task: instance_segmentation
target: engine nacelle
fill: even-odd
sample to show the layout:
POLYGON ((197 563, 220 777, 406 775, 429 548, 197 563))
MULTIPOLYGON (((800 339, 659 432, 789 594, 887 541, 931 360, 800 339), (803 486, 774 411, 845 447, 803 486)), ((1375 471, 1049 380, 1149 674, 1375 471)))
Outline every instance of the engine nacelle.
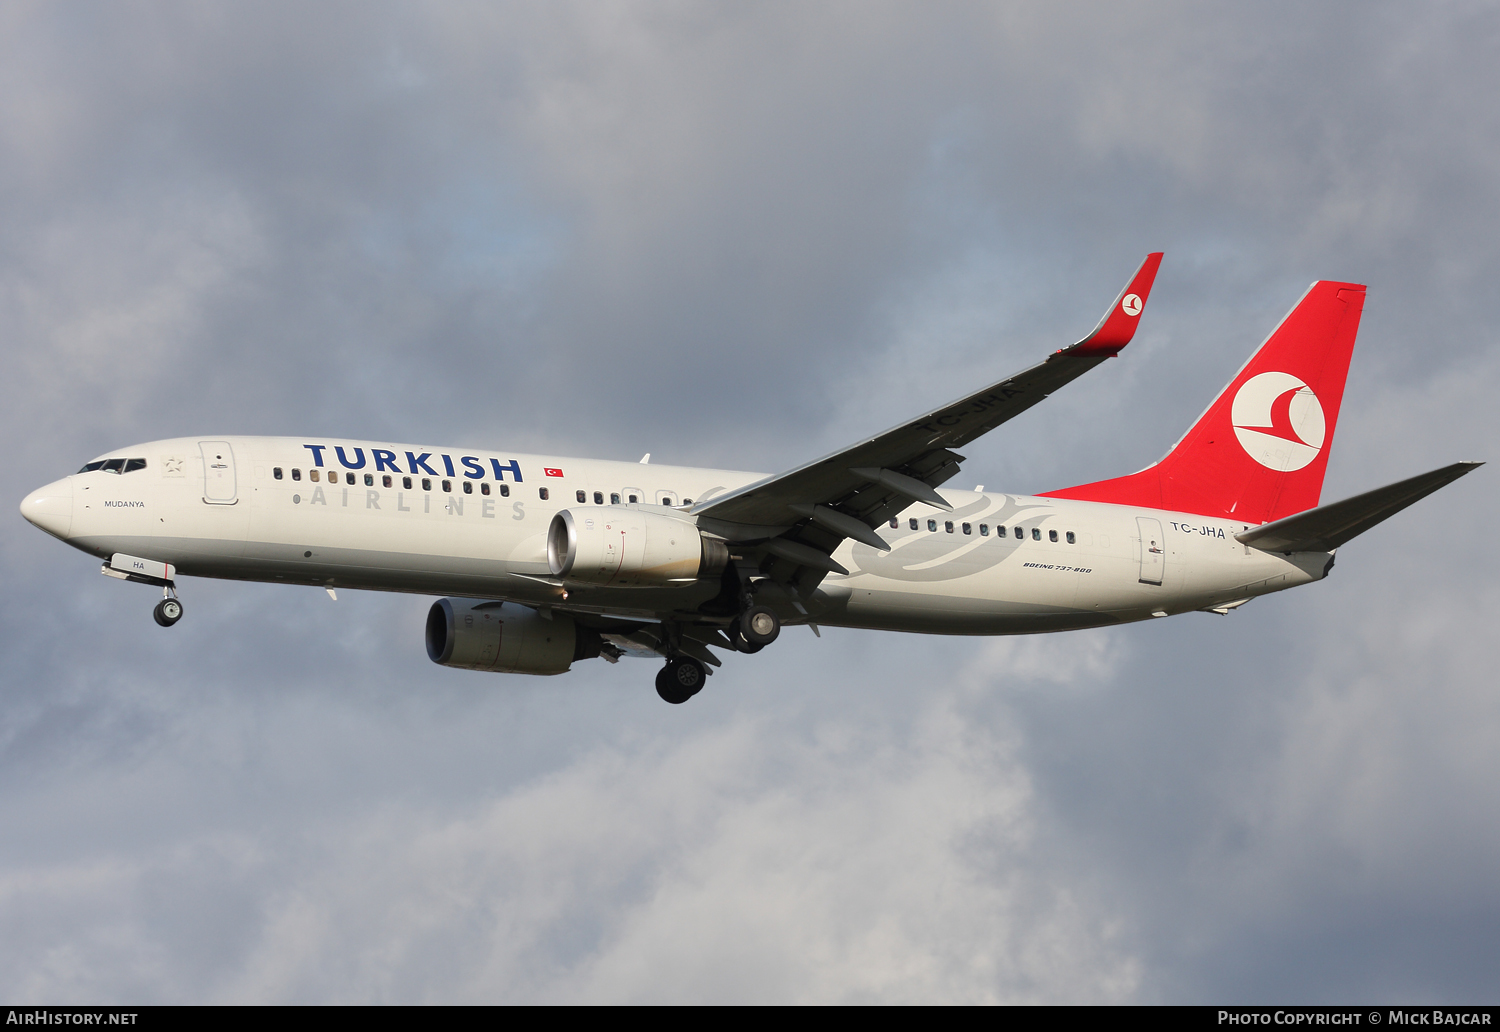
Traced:
POLYGON ((485 602, 443 598, 434 603, 429 612, 426 627, 426 645, 429 657, 440 665, 475 670, 546 675, 565 673, 574 660, 597 657, 603 640, 594 630, 578 627, 566 613, 555 613, 548 620, 532 609, 515 603, 485 602))
POLYGON ((573 582, 610 586, 658 587, 691 582, 701 577, 716 576, 728 563, 728 548, 723 540, 702 534, 691 520, 673 515, 619 506, 601 506, 573 511, 565 509, 555 515, 549 527, 547 549, 550 572, 573 582))

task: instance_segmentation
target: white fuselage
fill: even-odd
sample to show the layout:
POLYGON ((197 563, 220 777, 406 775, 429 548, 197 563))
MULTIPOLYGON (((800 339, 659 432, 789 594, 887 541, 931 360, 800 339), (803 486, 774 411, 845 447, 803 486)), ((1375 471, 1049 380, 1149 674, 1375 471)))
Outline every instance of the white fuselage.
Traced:
MULTIPOLYGON (((145 468, 119 473, 102 470, 75 474, 33 493, 22 506, 27 518, 72 545, 106 560, 117 552, 172 564, 184 575, 498 599, 627 617, 690 614, 720 591, 717 582, 655 588, 564 586, 551 576, 545 547, 549 522, 564 507, 583 517, 597 503, 670 508, 679 513, 762 477, 756 473, 352 441, 309 443, 300 438, 232 437, 159 441, 111 452, 111 456, 146 459, 145 468)), ((1272 554, 1242 545, 1234 537, 1244 523, 1110 504, 942 489, 952 513, 916 502, 895 522, 875 529, 892 546, 889 552, 846 540, 833 556, 850 574, 829 574, 806 602, 806 619, 820 624, 953 634, 1024 633, 1102 625, 1218 607, 1322 578, 1331 560, 1329 553, 1272 554)))

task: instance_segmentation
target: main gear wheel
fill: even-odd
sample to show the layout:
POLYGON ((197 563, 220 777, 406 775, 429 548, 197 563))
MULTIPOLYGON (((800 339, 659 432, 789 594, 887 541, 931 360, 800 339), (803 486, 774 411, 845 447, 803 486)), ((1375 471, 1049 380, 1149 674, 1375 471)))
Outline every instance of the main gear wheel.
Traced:
POLYGON ((707 670, 703 663, 690 656, 677 656, 670 659, 656 677, 656 691, 664 701, 676 705, 684 703, 702 689, 707 677, 707 670))

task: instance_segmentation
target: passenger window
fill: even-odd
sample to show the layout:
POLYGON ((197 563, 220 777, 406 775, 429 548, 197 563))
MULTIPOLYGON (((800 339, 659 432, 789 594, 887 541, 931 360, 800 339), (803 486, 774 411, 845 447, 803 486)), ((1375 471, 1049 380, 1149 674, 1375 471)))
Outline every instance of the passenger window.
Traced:
POLYGON ((593 494, 593 499, 595 504, 603 504, 603 493, 596 490, 593 494))
POLYGON ((628 501, 631 503, 638 503, 638 496, 634 494, 630 494, 628 497, 628 501))
POLYGON ((1066 533, 1066 539, 1067 543, 1072 544, 1076 543, 1075 533, 1070 531, 1066 533))
POLYGON ((412 481, 411 477, 403 477, 403 489, 408 490, 412 489, 412 481))
POLYGON ((1014 527, 1014 537, 1017 539, 1024 539, 1024 532, 1023 528, 1019 527, 1014 527))
POLYGON ((462 484, 463 493, 472 495, 473 491, 473 482, 465 479, 462 484))
POLYGON ((662 498, 662 504, 669 507, 674 505, 671 495, 664 495, 662 498))
POLYGON ((488 481, 480 484, 481 494, 487 496, 491 494, 491 487, 488 481))
POLYGON ((980 536, 989 536, 989 526, 986 524, 980 524, 979 527, 980 536))
MULTIPOLYGON (((1041 541, 1041 534, 1040 529, 1033 527, 1031 533, 1033 541, 1041 541)), ((1054 540, 1055 538, 1055 532, 1054 534, 1054 540)))
POLYGON ((374 485, 374 479, 373 474, 366 473, 364 476, 364 482, 365 486, 370 487, 374 485))
POLYGON ((945 531, 950 534, 954 533, 954 523, 951 521, 945 521, 945 531))
POLYGON ((382 486, 386 488, 391 488, 393 485, 393 479, 389 474, 382 476, 382 486))
POLYGON ((610 498, 610 502, 612 505, 616 505, 620 504, 620 497, 619 493, 611 493, 610 498))
POLYGON ((320 478, 320 470, 314 469, 309 471, 309 479, 313 482, 319 482, 320 478))
POLYGON ((104 471, 109 472, 120 473, 126 460, 122 459, 112 459, 105 462, 102 467, 104 471))
POLYGON ((915 531, 919 529, 919 521, 915 518, 911 518, 909 522, 910 531, 911 530, 915 531))
POLYGON ((586 492, 582 490, 578 490, 576 493, 576 501, 579 503, 586 503, 586 492))
POLYGON ((146 460, 143 458, 134 458, 128 460, 123 471, 127 473, 146 468, 146 460))
POLYGON ((356 477, 354 473, 350 472, 346 474, 346 484, 352 486, 356 484, 356 477))
POLYGON ((301 481, 301 471, 298 467, 291 470, 291 479, 294 481, 301 481))
POLYGON ((929 519, 927 522, 929 532, 937 532, 937 521, 934 519, 929 519))
POLYGON ((543 487, 539 489, 539 498, 544 501, 549 499, 549 488, 543 487))
POLYGON ((509 485, 505 483, 501 483, 499 486, 500 493, 502 497, 509 497, 510 492, 509 485))
POLYGON ((281 467, 273 467, 273 479, 278 480, 283 480, 283 471, 281 467))
POLYGON ((1049 530, 1049 540, 1055 544, 1058 540, 1058 532, 1055 530, 1049 530))
POLYGON ((451 493, 452 491, 451 481, 447 480, 441 480, 441 488, 444 493, 451 493))
POLYGON ((432 488, 431 480, 428 478, 423 478, 421 481, 421 489, 425 492, 429 492, 432 488))
POLYGON ((898 529, 899 525, 899 520, 896 518, 892 518, 889 523, 891 529, 898 529))
POLYGON ((971 535, 972 531, 971 524, 964 522, 961 527, 963 534, 967 535, 971 535))

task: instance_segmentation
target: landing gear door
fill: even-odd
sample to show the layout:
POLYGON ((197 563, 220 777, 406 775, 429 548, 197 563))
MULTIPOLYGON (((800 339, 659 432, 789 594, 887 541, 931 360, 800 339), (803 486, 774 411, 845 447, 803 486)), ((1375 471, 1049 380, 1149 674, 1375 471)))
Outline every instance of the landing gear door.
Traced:
POLYGON ((1165 540, 1160 521, 1154 518, 1137 517, 1140 546, 1140 563, 1139 582, 1147 584, 1162 585, 1165 553, 1165 540))
POLYGON ((231 505, 237 503, 237 488, 235 462, 230 444, 225 441, 200 441, 200 451, 202 456, 204 473, 204 489, 203 500, 209 504, 231 505))

